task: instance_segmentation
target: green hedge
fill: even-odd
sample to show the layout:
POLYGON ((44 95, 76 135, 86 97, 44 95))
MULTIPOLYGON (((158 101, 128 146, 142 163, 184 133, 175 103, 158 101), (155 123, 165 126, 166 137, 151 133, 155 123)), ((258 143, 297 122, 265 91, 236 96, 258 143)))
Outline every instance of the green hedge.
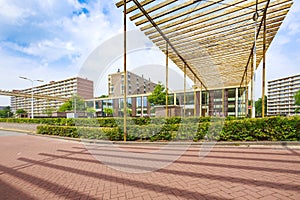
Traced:
MULTIPOLYGON (((134 125, 129 125, 127 128, 127 140, 131 141, 142 140, 158 141, 159 140, 169 141, 172 140, 202 140, 207 131, 210 124, 204 122, 198 130, 198 124, 183 124, 179 125, 177 124, 169 125, 171 124, 159 125, 151 124, 142 126, 134 125)), ((42 125, 37 127, 37 134, 45 134, 76 138, 95 139, 107 139, 115 141, 123 140, 123 127, 105 128, 80 127, 70 126, 58 126, 46 125, 42 125)))
POLYGON ((300 119, 299 115, 294 117, 273 117, 258 119, 247 119, 231 121, 226 121, 222 130, 219 136, 218 140, 229 141, 263 141, 261 140, 268 141, 300 141, 300 119))
POLYGON ((92 128, 84 127, 64 126, 59 126, 43 125, 37 127, 37 133, 40 134, 54 135, 59 136, 76 138, 95 139, 103 139, 116 140, 120 140, 124 137, 123 136, 118 128, 92 128))
MULTIPOLYGON (((202 140, 205 136, 216 140, 225 141, 258 141, 262 140, 275 141, 300 141, 300 116, 293 117, 275 117, 252 119, 247 118, 241 119, 231 117, 227 117, 221 130, 222 123, 215 125, 214 120, 209 117, 193 117, 183 118, 179 117, 163 118, 129 118, 127 124, 128 140, 149 140, 153 141, 162 140, 202 140), (209 135, 206 134, 211 130, 209 135), (213 123, 213 127, 209 126, 213 123)), ((123 118, 102 118, 80 119, 52 118, 38 118, 34 119, 22 118, 1 118, 0 122, 30 123, 50 125, 43 128, 39 128, 38 132, 42 134, 51 134, 72 137, 82 137, 94 139, 100 139, 104 137, 96 131, 96 127, 108 127, 114 129, 101 129, 105 130, 105 136, 113 140, 123 140, 123 118), (84 133, 78 136, 78 130, 84 133)))
MULTIPOLYGON (((74 126, 97 127, 115 127, 119 126, 123 124, 123 118, 115 118, 112 117, 108 118, 75 118, 77 119, 72 118, 66 119, 68 118, 36 118, 32 119, 28 118, 0 118, 0 122, 23 123, 43 124, 47 125, 70 126, 74 126)), ((174 117, 167 118, 159 117, 155 117, 151 118, 147 117, 135 118, 129 117, 126 124, 133 125, 138 125, 143 126, 141 125, 158 124, 169 124, 192 123, 197 123, 208 122, 212 119, 209 117, 186 117, 188 118, 174 117)))
MULTIPOLYGON (((144 140, 157 141, 164 140, 168 141, 173 140, 192 140, 197 141, 205 139, 203 138, 221 141, 300 141, 300 117, 295 117, 272 117, 260 119, 240 119, 223 121, 211 120, 204 120, 204 122, 197 123, 194 118, 183 119, 177 118, 167 119, 166 123, 158 124, 164 119, 160 118, 156 119, 157 124, 147 124, 150 119, 143 118, 145 125, 135 125, 135 123, 129 123, 127 127, 127 140, 144 140)), ((123 140, 123 127, 122 120, 111 120, 114 118, 107 118, 106 125, 110 124, 113 128, 107 128, 85 127, 81 126, 77 127, 73 126, 57 126, 53 125, 39 126, 37 132, 41 134, 48 134, 72 137, 77 137, 92 139, 100 139, 123 140)), ((79 122, 85 123, 88 119, 79 122)))

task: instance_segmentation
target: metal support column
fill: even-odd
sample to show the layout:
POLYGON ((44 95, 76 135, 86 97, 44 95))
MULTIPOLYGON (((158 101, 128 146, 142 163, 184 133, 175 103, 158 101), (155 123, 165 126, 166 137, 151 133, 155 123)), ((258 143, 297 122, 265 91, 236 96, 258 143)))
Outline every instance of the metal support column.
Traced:
POLYGON ((257 21, 258 15, 257 10, 256 8, 256 14, 255 12, 253 19, 254 17, 254 40, 253 57, 253 75, 252 82, 253 80, 253 85, 252 92, 253 90, 252 98, 253 96, 252 102, 253 106, 252 104, 252 118, 255 118, 255 75, 256 77, 255 73, 256 67, 257 48, 257 36, 256 38, 257 32, 257 21))
POLYGON ((184 112, 183 113, 185 118, 186 114, 186 64, 184 64, 184 111, 183 109, 184 112))
POLYGON ((172 104, 176 106, 177 104, 177 99, 175 91, 174 93, 174 97, 173 101, 174 99, 174 104, 172 104))
POLYGON ((166 117, 170 116, 169 115, 168 106, 168 44, 166 41, 166 103, 165 101, 166 105, 166 117))
POLYGON ((225 116, 225 89, 222 89, 222 115, 225 116))
POLYGON ((126 38, 127 40, 126 33, 127 29, 126 16, 126 0, 124 0, 124 16, 123 14, 124 20, 123 18, 124 22, 124 140, 126 143, 127 135, 127 80, 126 57, 127 50, 126 45, 127 43, 126 38))
POLYGON ((202 115, 202 84, 199 85, 201 85, 200 88, 200 95, 199 99, 200 97, 199 104, 200 104, 199 107, 200 107, 199 114, 200 118, 202 115))
POLYGON ((238 100, 239 96, 238 89, 240 88, 236 88, 235 95, 235 116, 238 117, 239 115, 238 116, 239 111, 239 107, 238 100))
POLYGON ((193 87, 194 91, 194 117, 196 117, 197 108, 197 104, 195 103, 197 103, 196 90, 197 86, 196 88, 196 78, 194 75, 194 89, 193 87))
POLYGON ((266 71, 266 10, 264 13, 264 14, 263 18, 264 17, 263 21, 264 19, 263 34, 263 61, 262 78, 262 118, 266 117, 265 116, 265 87, 266 71))
POLYGON ((248 109, 248 103, 249 97, 248 82, 248 72, 246 69, 246 78, 245 83, 246 97, 245 106, 246 104, 246 117, 248 117, 249 110, 248 109))

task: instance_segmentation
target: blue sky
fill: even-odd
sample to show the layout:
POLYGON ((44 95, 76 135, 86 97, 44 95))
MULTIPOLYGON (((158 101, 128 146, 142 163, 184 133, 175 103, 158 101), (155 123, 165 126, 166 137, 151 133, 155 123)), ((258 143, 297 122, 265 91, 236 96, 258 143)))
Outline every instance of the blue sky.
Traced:
MULTIPOLYGON (((117 1, 105 0, 47 0, 43 1, 39 0, 0 0, 0 89, 8 90, 25 88, 30 87, 30 82, 18 78, 18 76, 25 76, 35 79, 41 79, 47 82, 54 80, 59 80, 71 77, 76 76, 84 62, 94 49, 102 43, 116 34, 122 32, 122 14, 121 10, 117 9, 114 4, 117 1)), ((295 0, 292 8, 268 52, 267 65, 267 80, 269 80, 300 73, 300 4, 299 0, 295 0)), ((257 96, 259 96, 261 82, 260 78, 261 74, 260 69, 257 72, 257 96)), ((0 105, 9 105, 9 97, 0 96, 0 105)), ((134 29, 133 25, 129 23, 129 29, 134 29)))

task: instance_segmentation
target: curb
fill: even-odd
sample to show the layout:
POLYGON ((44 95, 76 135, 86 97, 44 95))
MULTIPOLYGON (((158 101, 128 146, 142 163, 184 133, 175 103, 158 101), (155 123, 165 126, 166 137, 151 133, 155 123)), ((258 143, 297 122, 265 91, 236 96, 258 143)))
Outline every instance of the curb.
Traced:
POLYGON ((11 131, 24 133, 31 134, 36 134, 36 131, 24 130, 10 128, 6 128, 0 127, 0 130, 5 130, 3 131, 7 130, 5 131, 11 131))

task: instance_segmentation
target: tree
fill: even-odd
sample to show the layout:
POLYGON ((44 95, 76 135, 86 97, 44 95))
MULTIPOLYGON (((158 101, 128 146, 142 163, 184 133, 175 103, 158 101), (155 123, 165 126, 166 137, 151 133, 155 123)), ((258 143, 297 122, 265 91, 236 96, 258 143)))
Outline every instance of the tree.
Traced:
POLYGON ((58 112, 62 112, 71 111, 72 109, 72 102, 73 101, 69 100, 63 104, 59 107, 58 112))
MULTIPOLYGON (((255 115, 258 116, 262 116, 262 100, 260 97, 255 103, 255 115)), ((265 100, 264 104, 265 108, 264 111, 266 116, 267 110, 267 96, 265 96, 265 100)))
POLYGON ((295 100, 295 105, 298 106, 299 106, 298 108, 296 108, 295 112, 298 112, 300 109, 300 94, 300 90, 298 90, 294 96, 295 100))
POLYGON ((51 115, 52 117, 52 113, 56 110, 54 108, 48 107, 44 109, 43 112, 45 114, 50 117, 51 115))
POLYGON ((5 118, 12 117, 13 116, 13 112, 12 114, 10 107, 8 106, 6 107, 2 110, 0 110, 0 118, 5 118))
POLYGON ((96 112, 96 110, 92 107, 88 107, 86 110, 89 116, 92 117, 93 117, 96 112))
POLYGON ((148 98, 148 101, 153 105, 165 105, 166 99, 166 97, 165 86, 160 83, 158 84, 157 84, 152 93, 148 98))
POLYGON ((115 111, 111 108, 104 108, 103 111, 106 115, 107 116, 112 116, 114 112, 115 111))
POLYGON ((27 114, 27 113, 28 112, 23 109, 18 109, 16 112, 16 114, 20 117, 21 117, 27 114))
POLYGON ((16 114, 26 114, 28 112, 23 109, 18 109, 16 112, 16 114))
POLYGON ((83 98, 77 95, 73 95, 71 99, 66 102, 61 106, 60 107, 58 110, 59 112, 74 111, 76 106, 76 111, 84 111, 85 109, 85 104, 83 98))

